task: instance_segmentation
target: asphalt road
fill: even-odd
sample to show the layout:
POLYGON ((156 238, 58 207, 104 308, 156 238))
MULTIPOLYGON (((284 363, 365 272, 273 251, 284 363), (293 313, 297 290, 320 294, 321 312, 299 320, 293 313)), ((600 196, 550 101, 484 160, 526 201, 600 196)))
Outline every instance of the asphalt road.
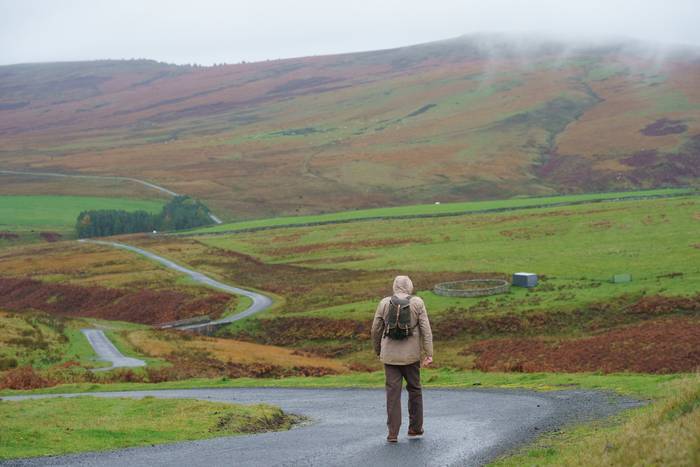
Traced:
MULTIPOLYGON (((8 461, 0 465, 33 466, 223 466, 401 466, 480 465, 541 434, 568 424, 611 415, 625 408, 637 406, 639 402, 600 392, 583 391, 536 392, 516 390, 425 390, 424 394, 426 435, 421 439, 407 439, 405 420, 398 444, 386 444, 384 390, 340 389, 293 389, 247 388, 243 389, 213 389, 96 393, 91 395, 102 397, 130 397, 193 398, 205 400, 242 403, 266 402, 282 407, 285 411, 310 417, 311 423, 288 431, 178 443, 97 453, 8 461)), ((31 396, 2 398, 19 399, 31 396)))
MULTIPOLYGON (((178 193, 158 185, 146 181, 131 177, 109 176, 91 175, 71 174, 67 174, 47 172, 34 172, 24 171, 0 170, 0 174, 36 176, 44 177, 65 178, 95 179, 125 181, 133 182, 161 192, 173 197, 178 195, 178 193)), ((211 213, 208 216, 217 224, 221 224, 222 222, 218 217, 211 213)))
POLYGON ((107 337, 102 330, 94 329, 80 329, 85 336, 97 355, 99 360, 112 362, 112 366, 104 368, 95 369, 94 371, 106 371, 117 368, 128 368, 141 367, 146 365, 145 361, 138 359, 124 356, 113 344, 107 337))
POLYGON ((212 325, 223 324, 233 322, 263 311, 272 305, 272 299, 264 295, 251 291, 235 287, 225 284, 198 272, 180 265, 170 260, 143 249, 126 244, 116 242, 92 240, 79 240, 80 242, 104 245, 127 250, 140 254, 161 264, 169 268, 187 275, 194 281, 201 284, 232 294, 245 296, 251 299, 253 302, 249 308, 237 314, 228 316, 221 319, 207 322, 184 326, 179 326, 178 329, 195 329, 212 325))

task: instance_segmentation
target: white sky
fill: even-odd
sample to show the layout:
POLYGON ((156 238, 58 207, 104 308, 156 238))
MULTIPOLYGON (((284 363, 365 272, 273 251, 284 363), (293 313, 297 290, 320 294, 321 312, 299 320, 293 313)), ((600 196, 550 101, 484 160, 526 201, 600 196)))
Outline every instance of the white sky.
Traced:
POLYGON ((176 63, 225 63, 380 49, 431 41, 477 32, 543 32, 583 38, 597 38, 601 36, 622 36, 653 42, 700 45, 700 0, 351 0, 192 0, 0 0, 0 64, 52 61, 133 58, 147 58, 176 63))

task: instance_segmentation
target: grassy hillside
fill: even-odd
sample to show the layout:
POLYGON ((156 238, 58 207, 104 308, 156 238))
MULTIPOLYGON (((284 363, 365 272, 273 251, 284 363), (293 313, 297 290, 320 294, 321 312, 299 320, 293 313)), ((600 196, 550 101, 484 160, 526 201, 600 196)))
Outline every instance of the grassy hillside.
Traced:
POLYGON ((85 210, 106 209, 116 209, 130 211, 141 210, 156 213, 162 209, 164 202, 153 200, 139 200, 123 198, 94 197, 84 196, 51 196, 8 195, 0 197, 0 247, 21 243, 25 243, 37 239, 52 242, 60 239, 75 238, 75 223, 80 212, 85 210))
MULTIPOLYGON (((571 206, 527 209, 510 212, 477 214, 453 217, 380 221, 295 228, 230 235, 203 237, 200 241, 208 245, 250 254, 267 262, 281 264, 307 265, 312 268, 340 268, 352 270, 379 270, 393 267, 439 271, 498 273, 506 274, 521 270, 532 270, 553 279, 606 281, 616 272, 630 272, 634 277, 633 284, 648 280, 656 281, 657 276, 669 272, 692 274, 700 273, 700 251, 696 248, 694 234, 699 226, 697 195, 670 199, 619 201, 571 206)), ((686 284, 689 293, 695 284, 686 284)))
POLYGON ((178 67, 146 61, 112 61, 0 67, 0 128, 3 140, 0 162, 4 168, 47 170, 142 177, 203 200, 226 219, 248 219, 283 214, 313 214, 348 209, 425 203, 656 187, 695 183, 699 174, 700 94, 696 85, 700 71, 697 50, 666 50, 661 61, 648 45, 624 42, 593 46, 493 36, 470 36, 446 41, 382 51, 210 67, 178 67))
MULTIPOLYGON (((368 341, 369 326, 377 299, 388 294, 393 275, 409 273, 429 309, 439 350, 438 365, 467 369, 535 371, 627 371, 669 373, 694 370, 700 363, 692 349, 700 337, 699 306, 700 252, 695 235, 699 218, 697 195, 688 194, 675 197, 535 208, 435 218, 380 220, 186 238, 133 236, 126 240, 225 281, 272 293, 279 301, 274 309, 223 329, 220 336, 288 347, 309 355, 338 358, 352 369, 377 369, 368 341), (542 283, 532 290, 514 288, 507 294, 484 298, 461 299, 436 296, 431 290, 437 282, 482 277, 507 277, 519 270, 538 272, 542 283), (609 278, 619 273, 631 273, 633 282, 615 285, 609 278)), ((17 249, 1 255, 0 306, 19 311, 29 308, 55 313, 152 323, 205 314, 216 316, 239 308, 236 300, 194 285, 136 255, 99 246, 75 244, 71 246, 17 249), (27 260, 41 252, 42 262, 27 260)), ((183 367, 220 368, 197 356, 201 344, 173 343, 173 337, 133 336, 129 340, 139 353, 167 359, 174 348, 191 349, 179 356, 183 367)), ((252 351, 218 342, 201 343, 211 354, 241 355, 252 351)))
POLYGON ((269 344, 283 345, 341 359, 359 367, 378 368, 367 339, 377 298, 389 294, 392 277, 401 272, 412 276, 429 309, 440 354, 439 365, 487 370, 550 371, 628 371, 665 373, 694 370, 700 363, 692 350, 700 334, 698 290, 700 286, 700 253, 695 236, 699 220, 697 195, 677 198, 607 202, 600 204, 526 209, 520 211, 437 218, 375 221, 307 227, 299 227, 207 237, 155 239, 140 237, 131 240, 224 280, 273 293, 284 300, 275 310, 230 326, 222 335, 269 344), (436 282, 477 277, 506 277, 519 270, 538 272, 542 284, 531 290, 513 288, 509 294, 484 298, 461 299, 436 296, 431 290, 436 282), (631 273, 633 280, 628 284, 613 284, 610 277, 619 273, 631 273))

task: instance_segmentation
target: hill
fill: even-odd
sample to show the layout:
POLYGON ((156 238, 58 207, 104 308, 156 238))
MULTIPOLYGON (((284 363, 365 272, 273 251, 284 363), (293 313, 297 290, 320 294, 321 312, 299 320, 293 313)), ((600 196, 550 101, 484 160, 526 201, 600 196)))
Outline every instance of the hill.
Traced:
POLYGON ((304 214, 439 201, 498 199, 521 195, 541 195, 695 184, 700 172, 700 52, 696 49, 656 49, 644 44, 623 41, 578 45, 544 38, 476 35, 389 50, 208 67, 171 65, 145 60, 14 65, 0 67, 0 166, 12 169, 136 176, 200 198, 227 220, 286 214, 304 214))

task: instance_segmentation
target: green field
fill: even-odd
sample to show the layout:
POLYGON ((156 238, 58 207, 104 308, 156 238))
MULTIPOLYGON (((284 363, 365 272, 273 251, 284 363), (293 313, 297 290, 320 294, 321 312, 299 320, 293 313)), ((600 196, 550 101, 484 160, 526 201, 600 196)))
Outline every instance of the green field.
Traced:
POLYGON ((528 209, 516 212, 490 213, 444 218, 369 221, 350 225, 342 224, 285 229, 284 233, 277 231, 206 237, 198 240, 214 246, 228 248, 277 263, 307 263, 319 267, 339 266, 355 269, 384 269, 396 265, 409 270, 424 269, 439 270, 502 271, 530 269, 549 274, 574 274, 576 278, 607 279, 611 273, 620 271, 620 267, 636 275, 647 275, 675 264, 684 269, 693 265, 681 260, 694 249, 688 244, 694 241, 699 219, 694 217, 698 209, 698 198, 693 195, 674 199, 613 201, 602 204, 528 209), (407 240, 405 245, 384 245, 382 240, 407 240), (349 252, 367 259, 342 260, 349 252))
POLYGON ((75 237, 74 229, 76 220, 80 212, 86 210, 120 210, 133 211, 142 210, 154 213, 159 212, 165 202, 156 200, 139 200, 123 198, 116 198, 81 196, 23 196, 8 195, 0 197, 0 232, 13 233, 18 234, 20 238, 13 240, 0 239, 0 246, 40 239, 39 232, 56 232, 63 237, 71 238, 75 237))
POLYGON ((11 426, 12 430, 0 429, 0 460, 27 457, 53 455, 151 445, 164 443, 289 429, 298 419, 283 412, 278 408, 267 405, 245 405, 189 400, 144 398, 139 400, 81 397, 18 401, 0 401, 0 416, 4 426, 11 426))
POLYGON ((506 209, 519 209, 531 207, 561 204, 572 204, 629 198, 671 196, 676 196, 692 192, 692 189, 674 188, 653 190, 556 196, 518 198, 502 200, 414 205, 395 207, 357 210, 307 216, 295 216, 279 217, 223 224, 194 230, 192 233, 206 233, 229 232, 253 229, 321 223, 346 222, 356 220, 379 218, 444 215, 506 209))
MULTIPOLYGON (((446 218, 379 221, 288 229, 199 238, 206 245, 248 254, 272 264, 290 264, 313 268, 360 270, 452 271, 456 272, 509 274, 518 271, 530 271, 545 276, 547 286, 530 291, 515 288, 507 295, 483 299, 457 299, 437 296, 428 290, 432 284, 422 284, 424 297, 432 310, 468 305, 484 300, 505 302, 509 307, 528 308, 527 300, 534 292, 542 301, 539 306, 562 307, 624 294, 654 293, 677 294, 692 293, 700 289, 700 251, 697 234, 700 224, 700 202, 696 196, 668 199, 641 200, 537 209, 446 218), (633 281, 627 284, 610 283, 612 274, 631 273, 633 281), (561 289, 567 286, 574 295, 562 300, 561 289)), ((350 307, 371 310, 371 302, 327 308, 324 314, 341 317, 350 307)))

